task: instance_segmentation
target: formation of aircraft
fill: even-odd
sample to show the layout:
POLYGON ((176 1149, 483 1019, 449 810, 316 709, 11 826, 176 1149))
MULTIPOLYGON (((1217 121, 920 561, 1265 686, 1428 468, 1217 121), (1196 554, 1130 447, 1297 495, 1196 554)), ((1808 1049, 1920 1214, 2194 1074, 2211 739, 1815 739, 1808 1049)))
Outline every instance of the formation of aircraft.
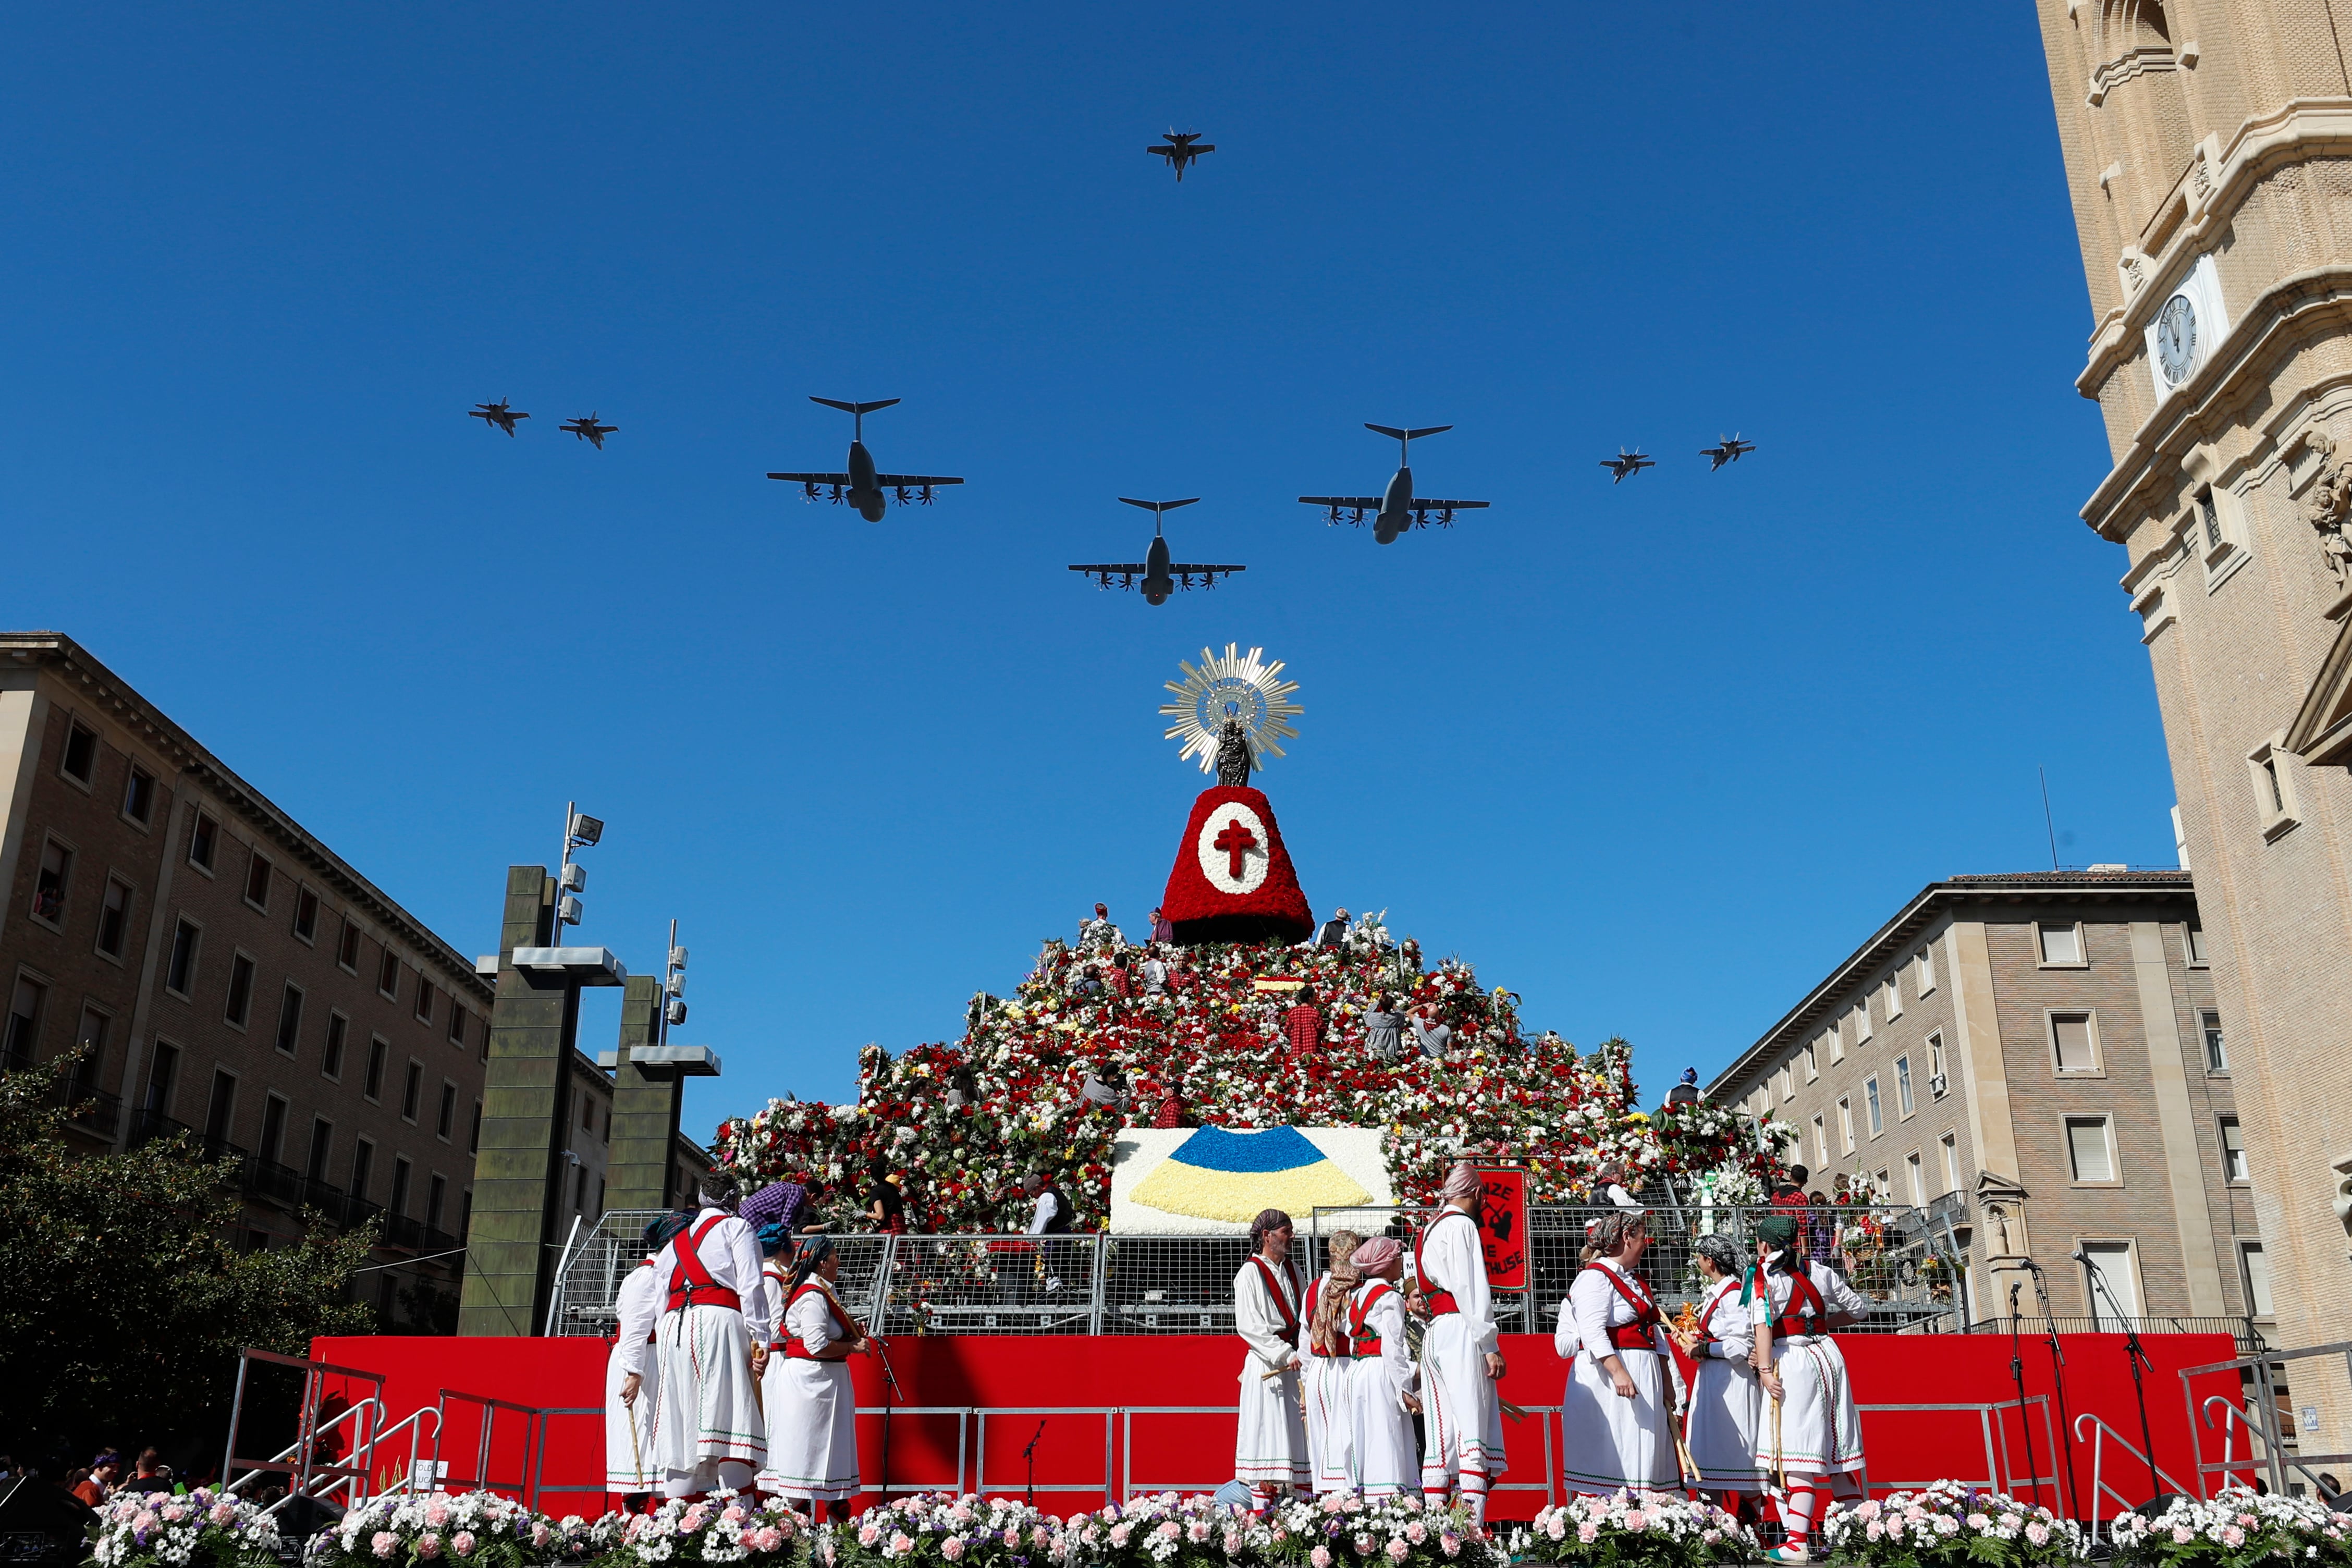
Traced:
POLYGON ((1415 497, 1409 458, 1410 441, 1451 430, 1451 426, 1405 429, 1366 423, 1365 429, 1400 440, 1401 465, 1380 497, 1300 496, 1299 502, 1326 509, 1328 523, 1348 522, 1360 527, 1369 519, 1373 524, 1376 543, 1391 544, 1405 529, 1423 527, 1433 521, 1440 527, 1451 527, 1457 510, 1486 508, 1490 503, 1482 500, 1444 500, 1415 497))
POLYGON ((1727 463, 1735 462, 1743 456, 1756 449, 1754 443, 1744 442, 1737 433, 1727 438, 1718 437, 1718 446, 1701 449, 1701 455, 1711 458, 1710 472, 1718 470, 1727 463))
POLYGON ((829 488, 833 504, 846 502, 869 522, 880 522, 892 498, 901 504, 932 504, 936 487, 964 483, 961 477, 881 473, 862 440, 863 415, 898 405, 899 398, 857 403, 813 396, 810 401, 853 414, 854 431, 846 459, 846 472, 770 472, 769 479, 801 483, 805 501, 818 500, 820 487, 829 488))
POLYGON ((1152 511, 1155 519, 1154 535, 1143 563, 1072 564, 1066 569, 1096 578, 1102 588, 1113 587, 1112 577, 1118 577, 1120 589, 1135 589, 1139 579, 1145 602, 1156 605, 1163 603, 1177 589, 1213 588, 1219 578, 1247 570, 1244 564, 1173 563, 1161 528, 1165 511, 1196 503, 1200 497, 1158 502, 1119 496, 1120 502, 1152 511))
POLYGON ((1621 483, 1624 479, 1655 464, 1654 460, 1647 457, 1638 449, 1629 451, 1621 447, 1619 455, 1612 458, 1601 460, 1600 465, 1612 471, 1612 484, 1621 483))
POLYGON ((516 435, 518 422, 531 416, 528 412, 511 410, 509 400, 500 399, 496 402, 478 404, 469 413, 468 416, 483 419, 488 426, 501 429, 511 437, 516 435))
POLYGON ((565 422, 559 427, 562 431, 573 434, 576 438, 587 440, 599 450, 603 448, 604 437, 617 431, 617 426, 599 424, 597 413, 593 412, 588 416, 565 422))
POLYGON ((1176 132, 1171 128, 1166 134, 1164 145, 1156 145, 1147 148, 1147 153, 1163 157, 1173 170, 1177 182, 1181 182, 1186 166, 1200 156, 1216 150, 1214 144, 1199 143, 1200 132, 1176 132))

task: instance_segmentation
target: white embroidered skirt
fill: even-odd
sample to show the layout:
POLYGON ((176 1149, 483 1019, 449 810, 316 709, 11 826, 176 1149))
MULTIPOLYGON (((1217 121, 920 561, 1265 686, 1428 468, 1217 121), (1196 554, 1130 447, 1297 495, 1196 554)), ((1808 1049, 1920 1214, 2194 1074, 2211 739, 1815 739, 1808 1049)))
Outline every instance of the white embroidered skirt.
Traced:
POLYGON ((1351 1486, 1352 1415, 1349 1399, 1350 1358, 1309 1356, 1302 1358, 1305 1414, 1314 1489, 1318 1494, 1349 1489, 1351 1486))
POLYGON ((658 1458, 663 1469, 688 1474, 704 1463, 736 1459, 758 1467, 766 1458, 765 1428, 750 1365, 750 1342, 742 1313, 731 1308, 698 1305, 663 1313, 656 1331, 660 1363, 658 1458))
POLYGON ((1862 1434, 1846 1365, 1834 1340, 1827 1336, 1801 1336, 1774 1342, 1774 1361, 1785 1391, 1776 1449, 1769 1403, 1759 1422, 1758 1462, 1760 1469, 1770 1470, 1776 1457, 1784 1470, 1798 1473, 1839 1473, 1859 1471, 1864 1466, 1862 1434))
POLYGON ((1709 1489, 1751 1490, 1759 1489, 1760 1473, 1756 1458, 1758 1425, 1764 1398, 1756 1374, 1744 1360, 1701 1359, 1692 1398, 1685 1441, 1701 1479, 1709 1489))
POLYGON ((768 1459, 757 1477, 760 1489, 794 1498, 830 1501, 856 1498, 860 1485, 852 1377, 846 1363, 796 1359, 777 1352, 771 1356, 762 1382, 768 1437, 768 1459))
POLYGON ((1423 1456, 1422 1484, 1426 1492, 1445 1492, 1461 1478, 1466 1490, 1482 1490, 1507 1469, 1499 1395, 1494 1380, 1488 1377, 1469 1321, 1458 1312, 1435 1317, 1424 1335, 1422 1355, 1425 1450, 1423 1456))
POLYGON ((1351 1477, 1355 1486, 1368 1498, 1411 1491, 1418 1485, 1421 1467, 1411 1413, 1403 1409, 1380 1357, 1356 1359, 1348 1379, 1351 1477))
POLYGON ((1261 1376, 1267 1369, 1255 1354, 1244 1356, 1240 1374, 1235 1455, 1235 1478, 1255 1488, 1307 1489, 1312 1479, 1297 1373, 1295 1368, 1271 1379, 1261 1376))
POLYGON ((1607 1372, 1584 1350, 1576 1355, 1561 1397, 1562 1468, 1568 1489, 1580 1492, 1607 1495, 1620 1489, 1673 1490, 1680 1486, 1680 1469, 1664 1402, 1664 1373, 1659 1354, 1651 1351, 1620 1350, 1615 1352, 1634 1384, 1636 1394, 1630 1399, 1619 1396, 1607 1372))
POLYGON ((659 1373, 657 1346, 644 1346, 641 1385, 634 1405, 625 1405, 619 1396, 625 1375, 620 1365, 620 1346, 616 1344, 609 1351, 604 1384, 606 1485, 609 1491, 626 1494, 650 1491, 659 1485, 661 1473, 656 1440, 659 1424, 659 1373))

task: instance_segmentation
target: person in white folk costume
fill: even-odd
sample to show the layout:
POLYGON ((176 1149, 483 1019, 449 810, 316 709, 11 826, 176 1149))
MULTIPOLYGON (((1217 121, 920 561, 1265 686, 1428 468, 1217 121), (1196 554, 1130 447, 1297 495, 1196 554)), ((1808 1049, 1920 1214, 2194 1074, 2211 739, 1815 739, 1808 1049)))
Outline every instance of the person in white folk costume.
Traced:
POLYGON ((1417 1374, 1409 1349, 1402 1289, 1402 1250, 1394 1238, 1376 1237, 1359 1243, 1350 1261, 1363 1279, 1349 1299, 1347 1332, 1353 1363, 1348 1384, 1349 1404, 1350 1477, 1354 1489, 1368 1498, 1408 1493, 1416 1483, 1420 1468, 1412 1415, 1423 1407, 1415 1392, 1417 1374))
POLYGON ((1784 1479, 1780 1509, 1789 1539, 1765 1555, 1772 1563, 1811 1562, 1810 1536, 1831 1492, 1859 1494, 1864 1458, 1861 1428, 1845 1363, 1829 1331, 1866 1316, 1868 1305, 1845 1279, 1824 1264, 1805 1259, 1798 1250, 1798 1220, 1777 1214, 1756 1224, 1759 1259, 1740 1303, 1750 1314, 1760 1382, 1769 1399, 1779 1404, 1759 1421, 1758 1466, 1784 1479))
POLYGON ((1318 1494, 1350 1489, 1351 1419, 1349 1384, 1353 1360, 1348 1338, 1348 1311, 1350 1295, 1360 1278, 1350 1260, 1360 1238, 1350 1230, 1334 1231, 1328 1245, 1329 1269, 1309 1285, 1305 1308, 1307 1329, 1301 1346, 1302 1394, 1313 1489, 1318 1494))
POLYGON ((1589 1226, 1584 1262, 1563 1304, 1556 1348, 1573 1333, 1571 1369, 1561 1396, 1562 1469, 1570 1490, 1600 1495, 1674 1491, 1682 1482, 1670 1403, 1671 1362, 1662 1316, 1635 1268, 1649 1241, 1646 1213, 1619 1208, 1589 1226))
POLYGON ((875 1353, 875 1342, 858 1326, 834 1289, 841 1261, 832 1240, 820 1237, 803 1247, 787 1283, 779 1340, 772 1345, 762 1384, 769 1434, 768 1461, 759 1475, 760 1489, 806 1505, 812 1523, 816 1521, 818 1501, 835 1521, 845 1520, 860 1485, 856 1433, 856 1398, 846 1358, 856 1353, 875 1353))
POLYGON ((657 1450, 666 1498, 691 1497, 720 1488, 747 1489, 766 1454, 766 1427, 758 1401, 757 1379, 765 1366, 773 1317, 754 1230, 734 1214, 740 1189, 733 1175, 715 1171, 698 1179, 698 1211, 691 1223, 665 1247, 654 1266, 668 1289, 657 1332, 660 1410, 657 1450))
POLYGON ((1266 1209, 1256 1216, 1250 1232, 1252 1250, 1234 1279, 1236 1330, 1248 1349, 1241 1368, 1234 1477, 1251 1489, 1257 1511, 1286 1495, 1309 1489, 1312 1475, 1298 1379, 1303 1285, 1289 1253, 1295 1230, 1289 1216, 1281 1210, 1266 1209))
POLYGON ((1698 1237, 1692 1245, 1693 1263, 1707 1285, 1695 1331, 1669 1331, 1698 1368, 1689 1400, 1685 1443, 1702 1489, 1722 1494, 1722 1505, 1747 1521, 1755 1521, 1763 1479, 1755 1458, 1763 1396, 1752 1359, 1751 1311, 1740 1304, 1743 1270, 1737 1245, 1725 1236, 1713 1234, 1698 1237))
POLYGON ((1445 1205, 1415 1241, 1415 1273, 1433 1314, 1421 1346, 1425 1438, 1421 1476, 1425 1503, 1441 1506, 1457 1487, 1475 1522, 1482 1524, 1488 1489, 1507 1469, 1498 1381, 1507 1371, 1492 1311, 1479 1217, 1484 1182, 1467 1163, 1455 1165, 1442 1189, 1445 1205))
POLYGON ((673 1213, 649 1223, 640 1237, 646 1256, 622 1283, 616 1296, 617 1331, 607 1359, 604 1411, 607 1490, 626 1498, 651 1493, 661 1481, 657 1448, 658 1415, 658 1363, 651 1349, 665 1299, 665 1281, 655 1267, 656 1256, 688 1219, 673 1213))

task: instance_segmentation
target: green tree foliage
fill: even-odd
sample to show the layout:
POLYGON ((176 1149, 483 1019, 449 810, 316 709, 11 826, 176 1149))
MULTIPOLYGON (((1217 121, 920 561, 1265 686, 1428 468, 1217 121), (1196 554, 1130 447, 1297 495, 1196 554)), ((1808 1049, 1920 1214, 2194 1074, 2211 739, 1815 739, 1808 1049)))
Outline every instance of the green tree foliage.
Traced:
POLYGON ((373 1311, 344 1300, 354 1272, 367 1261, 367 1230, 331 1237, 310 1214, 300 1244, 247 1253, 234 1242, 241 1204, 232 1184, 233 1162, 207 1163, 186 1133, 123 1153, 78 1154, 59 1131, 65 1113, 47 1104, 70 1058, 31 1070, 0 1074, 0 1398, 8 1426, 85 1438, 181 1430, 218 1419, 233 1387, 240 1346, 304 1355, 312 1335, 373 1332, 373 1311))

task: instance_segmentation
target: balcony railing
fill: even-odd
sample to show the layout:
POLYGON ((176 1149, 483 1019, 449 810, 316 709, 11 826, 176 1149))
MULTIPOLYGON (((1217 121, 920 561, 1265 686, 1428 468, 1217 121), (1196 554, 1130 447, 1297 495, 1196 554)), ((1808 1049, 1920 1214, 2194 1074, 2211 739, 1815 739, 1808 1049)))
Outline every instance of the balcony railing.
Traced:
POLYGON ((51 1090, 47 1101, 52 1107, 68 1110, 68 1125, 79 1131, 110 1141, 120 1126, 123 1102, 121 1097, 69 1081, 51 1090))

